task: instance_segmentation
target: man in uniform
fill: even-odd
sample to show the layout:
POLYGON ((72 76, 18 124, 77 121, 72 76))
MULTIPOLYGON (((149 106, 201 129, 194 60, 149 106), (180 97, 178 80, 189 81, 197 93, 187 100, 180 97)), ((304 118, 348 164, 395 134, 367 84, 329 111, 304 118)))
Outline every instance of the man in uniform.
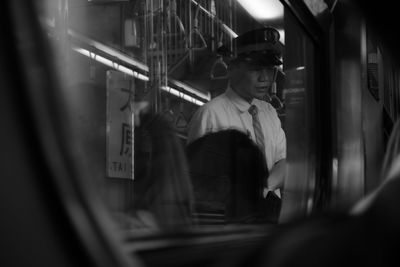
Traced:
POLYGON ((280 34, 275 28, 267 27, 247 32, 239 36, 234 40, 237 51, 236 55, 228 63, 228 73, 229 85, 226 91, 201 107, 194 115, 190 122, 188 136, 188 144, 207 134, 224 130, 233 129, 243 132, 250 137, 264 154, 269 173, 265 192, 274 191, 279 195, 279 190, 283 185, 285 170, 286 146, 286 138, 276 111, 270 103, 264 101, 275 82, 277 67, 282 64, 281 58, 282 46, 279 40, 280 34))

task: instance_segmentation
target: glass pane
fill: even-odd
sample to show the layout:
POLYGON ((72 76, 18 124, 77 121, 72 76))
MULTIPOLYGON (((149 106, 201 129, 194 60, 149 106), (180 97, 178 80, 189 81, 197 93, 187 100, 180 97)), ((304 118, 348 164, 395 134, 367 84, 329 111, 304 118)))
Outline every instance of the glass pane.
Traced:
MULTIPOLYGON (((90 177, 85 177, 96 190, 122 229, 139 230, 177 229, 202 225, 217 226, 231 224, 275 224, 279 219, 286 170, 298 170, 305 178, 314 170, 308 155, 313 150, 311 141, 313 100, 314 47, 304 33, 296 29, 296 22, 284 19, 283 5, 277 0, 262 1, 168 0, 96 1, 76 0, 44 1, 40 2, 40 18, 56 52, 57 70, 63 81, 63 94, 73 132, 72 138, 77 140, 76 152, 84 161, 83 168, 89 169, 90 177), (288 140, 288 156, 293 155, 291 168, 286 167, 286 137, 300 126, 299 135, 288 140), (291 39, 285 38, 286 23, 290 24, 291 39), (298 158, 305 162, 300 169, 293 169, 298 158), (302 84, 297 91, 293 84, 299 80, 302 84), (300 102, 298 106, 293 102, 297 97, 300 102)), ((289 175, 285 180, 295 179, 289 175)))
POLYGON ((293 216, 301 216, 312 210, 313 206, 313 196, 315 185, 315 181, 316 161, 315 157, 316 149, 316 136, 315 93, 316 89, 315 81, 318 76, 315 69, 316 59, 316 48, 309 36, 303 29, 291 12, 287 11, 285 14, 285 28, 287 41, 285 48, 285 62, 284 71, 286 75, 284 87, 284 99, 286 106, 286 113, 285 128, 287 135, 288 144, 287 167, 287 174, 285 182, 285 200, 281 215, 283 221, 289 220, 293 216))

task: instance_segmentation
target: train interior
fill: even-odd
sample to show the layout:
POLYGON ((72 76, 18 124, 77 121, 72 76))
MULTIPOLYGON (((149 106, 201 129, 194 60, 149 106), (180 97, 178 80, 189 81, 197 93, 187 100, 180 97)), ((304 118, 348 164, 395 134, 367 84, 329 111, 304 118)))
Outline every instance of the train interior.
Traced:
POLYGON ((391 259, 393 247, 381 240, 387 234, 370 230, 370 224, 393 231, 393 241, 399 234, 399 213, 393 198, 387 207, 373 203, 384 200, 379 193, 396 194, 394 185, 387 189, 398 173, 397 123, 400 112, 400 60, 395 33, 388 30, 385 23, 395 20, 395 11, 389 11, 390 5, 375 6, 364 1, 329 0, 72 0, 41 0, 37 1, 7 1, 1 13, 4 37, 1 43, 1 85, 4 89, 0 101, 2 124, 1 138, 2 156, 1 162, 2 230, 2 265, 7 266, 179 266, 284 266, 317 264, 327 266, 368 263, 383 266, 391 259), (248 31, 271 26, 278 30, 282 64, 277 69, 274 79, 276 85, 265 100, 275 109, 286 137, 287 146, 284 187, 275 215, 260 219, 255 214, 256 196, 261 188, 252 177, 259 175, 255 159, 247 155, 232 163, 230 153, 214 148, 226 141, 225 136, 215 140, 215 145, 198 145, 205 154, 198 155, 188 151, 188 132, 193 115, 205 104, 225 92, 229 85, 228 74, 229 57, 237 53, 234 39, 248 31), (246 162, 250 167, 241 181, 232 180, 246 162), (384 11, 389 13, 385 19, 377 20, 374 15, 384 11), (381 215, 383 222, 371 216, 370 209, 381 215), (369 233, 372 243, 364 247, 369 233), (337 255, 351 255, 345 260, 337 255), (385 243, 381 251, 378 241, 385 243))

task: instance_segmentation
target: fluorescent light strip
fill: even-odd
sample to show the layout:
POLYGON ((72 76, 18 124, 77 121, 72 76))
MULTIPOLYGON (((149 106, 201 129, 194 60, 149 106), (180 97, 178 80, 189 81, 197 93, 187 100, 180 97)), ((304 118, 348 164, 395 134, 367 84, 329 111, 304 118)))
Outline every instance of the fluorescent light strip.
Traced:
MULTIPOLYGON (((129 75, 134 77, 145 81, 149 81, 148 77, 142 74, 138 73, 134 71, 110 60, 96 54, 83 48, 73 47, 72 49, 77 52, 101 63, 129 75)), ((169 93, 185 100, 196 105, 201 106, 205 103, 196 99, 173 88, 169 87, 161 87, 161 89, 169 93)), ((180 86, 186 86, 185 90, 194 90, 180 82, 180 86)))
POLYGON ((68 33, 71 37, 72 37, 90 46, 94 47, 100 51, 101 51, 130 65, 134 66, 139 69, 148 72, 149 70, 148 66, 139 61, 127 56, 120 52, 112 48, 101 43, 86 37, 70 29, 69 28, 68 33))
POLYGON ((161 89, 171 94, 186 100, 187 101, 197 105, 200 106, 204 105, 205 103, 194 98, 179 91, 173 88, 166 86, 162 86, 161 89))
MULTIPOLYGON (((76 32, 74 30, 68 29, 68 35, 69 35, 73 38, 87 45, 94 47, 99 50, 128 64, 147 72, 149 71, 149 69, 147 65, 124 54, 112 48, 94 40, 84 36, 83 35, 76 32)), ((55 27, 55 21, 56 20, 47 18, 48 19, 44 19, 44 23, 53 28, 55 27)))
POLYGON ((211 100, 211 96, 210 93, 208 93, 206 94, 194 89, 191 87, 177 80, 170 78, 169 81, 177 87, 184 89, 184 90, 189 92, 207 101, 209 101, 211 100))
POLYGON ((72 49, 77 52, 88 57, 97 61, 103 64, 113 68, 124 73, 134 77, 145 81, 149 81, 149 79, 147 76, 134 71, 119 64, 108 59, 98 55, 88 50, 82 48, 74 47, 72 49))

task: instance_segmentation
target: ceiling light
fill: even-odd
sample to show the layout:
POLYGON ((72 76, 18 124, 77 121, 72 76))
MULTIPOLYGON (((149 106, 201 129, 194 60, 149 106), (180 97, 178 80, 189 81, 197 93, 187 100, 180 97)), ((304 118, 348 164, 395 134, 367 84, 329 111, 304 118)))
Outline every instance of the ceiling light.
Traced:
POLYGON ((283 17, 283 6, 279 0, 237 0, 248 13, 254 18, 258 20, 278 19, 279 18, 283 17))

